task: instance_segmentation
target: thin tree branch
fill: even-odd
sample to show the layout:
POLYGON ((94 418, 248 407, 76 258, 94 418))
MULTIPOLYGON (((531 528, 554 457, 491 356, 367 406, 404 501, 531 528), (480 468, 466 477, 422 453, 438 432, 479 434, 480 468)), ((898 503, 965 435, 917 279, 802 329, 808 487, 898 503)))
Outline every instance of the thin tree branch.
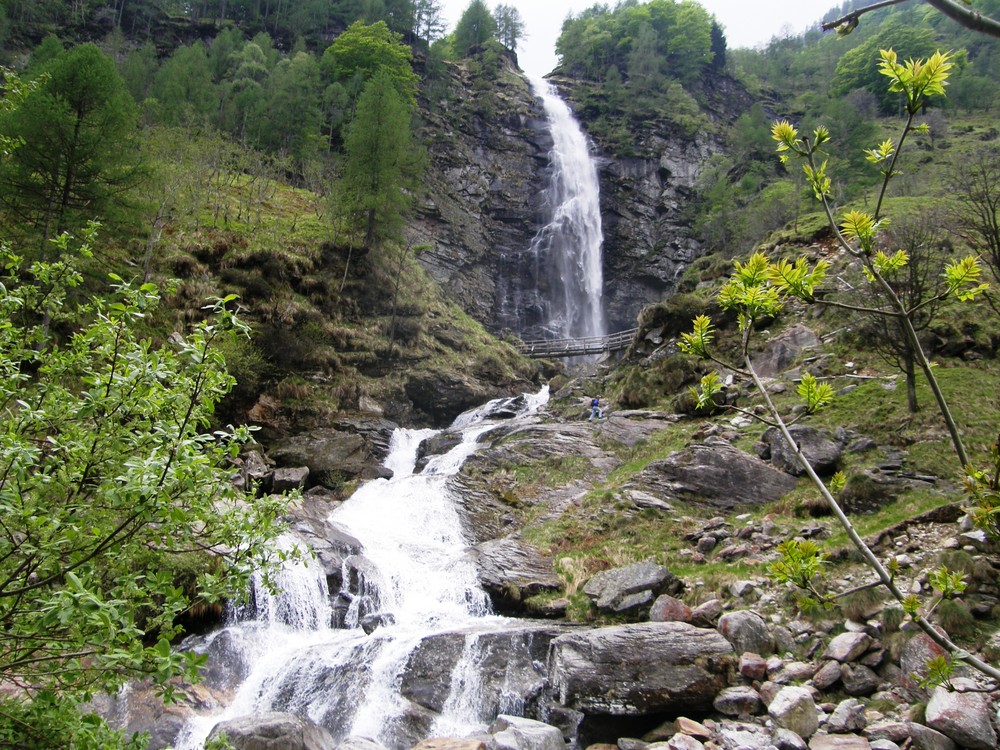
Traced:
POLYGON ((983 16, 980 12, 951 0, 923 0, 929 5, 966 28, 994 37, 1000 38, 1000 22, 987 16, 983 16))
MULTIPOLYGON (((980 12, 952 0, 922 0, 938 11, 968 29, 991 36, 1000 38, 1000 22, 987 16, 983 16, 980 12)), ((824 32, 841 28, 852 29, 857 26, 861 16, 879 9, 904 3, 909 0, 883 0, 855 10, 835 20, 823 23, 821 27, 824 32)))
POLYGON ((821 27, 823 31, 828 31, 837 29, 841 27, 846 27, 852 29, 857 26, 861 16, 868 13, 882 8, 901 4, 909 0, 882 0, 871 5, 856 9, 848 14, 833 21, 823 23, 821 27))

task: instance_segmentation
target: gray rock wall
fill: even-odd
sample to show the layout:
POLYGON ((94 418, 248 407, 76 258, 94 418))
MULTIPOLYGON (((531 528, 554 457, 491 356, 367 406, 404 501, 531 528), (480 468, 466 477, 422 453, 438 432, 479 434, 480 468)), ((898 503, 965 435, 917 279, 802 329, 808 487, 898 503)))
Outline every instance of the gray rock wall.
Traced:
MULTIPOLYGON (((524 255, 543 220, 541 200, 547 174, 550 140, 544 113, 525 79, 512 68, 505 69, 496 83, 487 88, 460 65, 453 69, 452 89, 454 100, 445 108, 436 105, 426 112, 423 135, 429 149, 429 166, 425 182, 428 191, 417 208, 417 219, 410 228, 410 240, 433 245, 419 255, 422 263, 471 315, 496 331, 515 326, 511 308, 521 287, 543 283, 524 255)), ((610 331, 632 327, 641 308, 674 292, 684 268, 704 251, 692 232, 690 204, 699 177, 707 161, 724 148, 721 134, 701 133, 689 138, 665 121, 637 125, 630 155, 617 154, 610 144, 594 143, 600 178, 604 245, 605 308, 610 331)), ((748 96, 725 79, 703 98, 718 102, 707 112, 709 119, 724 126, 751 104, 748 96)), ((555 81, 563 96, 573 105, 575 82, 566 78, 555 81)))

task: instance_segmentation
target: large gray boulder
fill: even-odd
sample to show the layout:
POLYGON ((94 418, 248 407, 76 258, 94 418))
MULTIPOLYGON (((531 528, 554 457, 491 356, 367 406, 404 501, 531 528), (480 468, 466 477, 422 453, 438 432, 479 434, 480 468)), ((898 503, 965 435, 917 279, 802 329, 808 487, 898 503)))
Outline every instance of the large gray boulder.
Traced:
POLYGON ((530 719, 501 714, 494 720, 489 729, 492 739, 490 746, 495 750, 565 750, 566 745, 560 730, 553 726, 530 719))
POLYGON ((600 610, 622 614, 649 607, 661 593, 678 593, 683 585, 671 571, 664 567, 648 561, 637 563, 597 573, 585 584, 583 590, 600 610))
POLYGON ((404 698, 431 712, 442 713, 450 692, 454 667, 464 658, 472 658, 481 675, 479 702, 483 713, 498 712, 503 704, 515 700, 529 712, 541 697, 546 681, 544 666, 551 640, 568 631, 565 626, 527 621, 523 626, 479 634, 457 631, 432 635, 424 638, 409 656, 400 676, 400 692, 404 698))
POLYGON ((790 327, 770 340, 766 346, 764 351, 754 359, 754 366, 761 377, 772 377, 788 369, 805 349, 816 349, 821 344, 815 333, 804 325, 798 324, 790 327))
POLYGON ((555 573, 552 559, 541 554, 537 549, 522 541, 512 538, 505 538, 485 542, 473 548, 471 553, 477 567, 480 583, 491 598, 495 611, 502 613, 520 613, 524 611, 524 600, 541 593, 561 591, 563 582, 555 573))
POLYGON ((974 681, 964 678, 956 678, 951 681, 956 690, 952 690, 939 686, 934 689, 926 708, 925 719, 927 725, 952 739, 959 745, 970 750, 994 750, 997 746, 997 735, 990 721, 991 708, 989 698, 981 692, 958 692, 966 690, 977 690, 974 681))
POLYGON ((778 499, 795 487, 795 479, 758 458, 736 448, 720 439, 689 447, 671 454, 664 459, 652 462, 629 482, 628 488, 638 489, 665 499, 703 504, 716 508, 727 509, 740 506, 761 504, 778 499))
POLYGON ((309 481, 335 490, 341 488, 344 482, 356 479, 368 479, 391 476, 391 472, 382 467, 381 463, 387 453, 388 439, 396 425, 385 420, 377 419, 359 419, 301 433, 278 441, 269 448, 268 455, 280 467, 309 467, 309 481))
POLYGON ((907 725, 912 744, 909 746, 915 750, 956 750, 956 743, 950 738, 938 731, 924 725, 913 722, 908 722, 907 725))
POLYGON ((720 619, 718 625, 719 632, 730 642, 737 653, 741 654, 747 652, 763 655, 774 653, 775 640, 764 620, 755 612, 748 610, 737 610, 723 615, 720 619))
MULTIPOLYGON (((842 451, 840 445, 815 428, 802 425, 796 425, 789 428, 789 432, 810 465, 819 475, 824 476, 834 473, 839 465, 842 451)), ((806 473, 792 447, 777 428, 771 426, 763 433, 762 440, 769 448, 771 464, 781 470, 797 477, 806 473)))
POLYGON ((223 732, 235 750, 335 750, 336 742, 327 730, 303 718, 293 714, 276 712, 241 717, 221 722, 214 727, 209 735, 208 740, 217 738, 223 732))
POLYGON ((422 371, 412 374, 405 384, 404 391, 417 411, 427 416, 434 427, 446 427, 461 413, 501 395, 496 389, 458 373, 439 371, 422 371))
POLYGON ((768 706, 768 713, 776 726, 787 729, 804 738, 809 738, 818 730, 818 717, 815 703, 812 692, 806 688, 794 686, 786 686, 780 690, 768 706))
POLYGON ((552 640, 549 665, 549 680, 559 704, 586 714, 621 716, 639 716, 663 712, 710 711, 715 697, 727 684, 736 659, 730 644, 715 630, 698 628, 685 623, 671 622, 615 626, 564 635, 552 640))

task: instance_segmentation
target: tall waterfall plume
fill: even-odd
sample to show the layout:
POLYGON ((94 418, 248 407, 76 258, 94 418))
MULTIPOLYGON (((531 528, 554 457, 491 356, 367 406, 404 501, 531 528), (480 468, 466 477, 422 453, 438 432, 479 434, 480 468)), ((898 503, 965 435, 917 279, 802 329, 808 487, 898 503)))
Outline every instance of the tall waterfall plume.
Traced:
POLYGON ((516 328, 523 338, 573 338, 605 335, 606 331, 603 308, 602 233, 599 184, 596 167, 586 137, 565 101, 560 98, 553 86, 543 79, 532 80, 533 91, 541 98, 548 120, 553 145, 550 154, 550 176, 544 192, 545 223, 533 239, 526 258, 535 279, 535 289, 525 291, 522 299, 515 303, 516 328))

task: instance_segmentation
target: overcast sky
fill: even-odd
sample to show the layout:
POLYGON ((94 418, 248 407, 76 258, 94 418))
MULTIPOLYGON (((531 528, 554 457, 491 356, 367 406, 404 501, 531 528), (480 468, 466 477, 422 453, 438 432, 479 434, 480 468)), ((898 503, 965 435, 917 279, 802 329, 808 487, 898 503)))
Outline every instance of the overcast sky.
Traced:
MULTIPOLYGON (((777 35, 798 34, 820 19, 830 8, 841 5, 840 0, 770 0, 756 3, 749 0, 699 0, 700 4, 724 26, 728 47, 753 47, 766 42, 777 35)), ((531 75, 544 75, 555 67, 557 60, 554 49, 563 21, 569 13, 576 14, 594 5, 599 0, 485 0, 492 11, 500 1, 517 8, 525 22, 525 38, 519 43, 518 56, 521 68, 531 75)), ((469 0, 441 0, 449 32, 469 4, 469 0)), ((615 6, 615 0, 604 0, 611 8, 615 6)))

